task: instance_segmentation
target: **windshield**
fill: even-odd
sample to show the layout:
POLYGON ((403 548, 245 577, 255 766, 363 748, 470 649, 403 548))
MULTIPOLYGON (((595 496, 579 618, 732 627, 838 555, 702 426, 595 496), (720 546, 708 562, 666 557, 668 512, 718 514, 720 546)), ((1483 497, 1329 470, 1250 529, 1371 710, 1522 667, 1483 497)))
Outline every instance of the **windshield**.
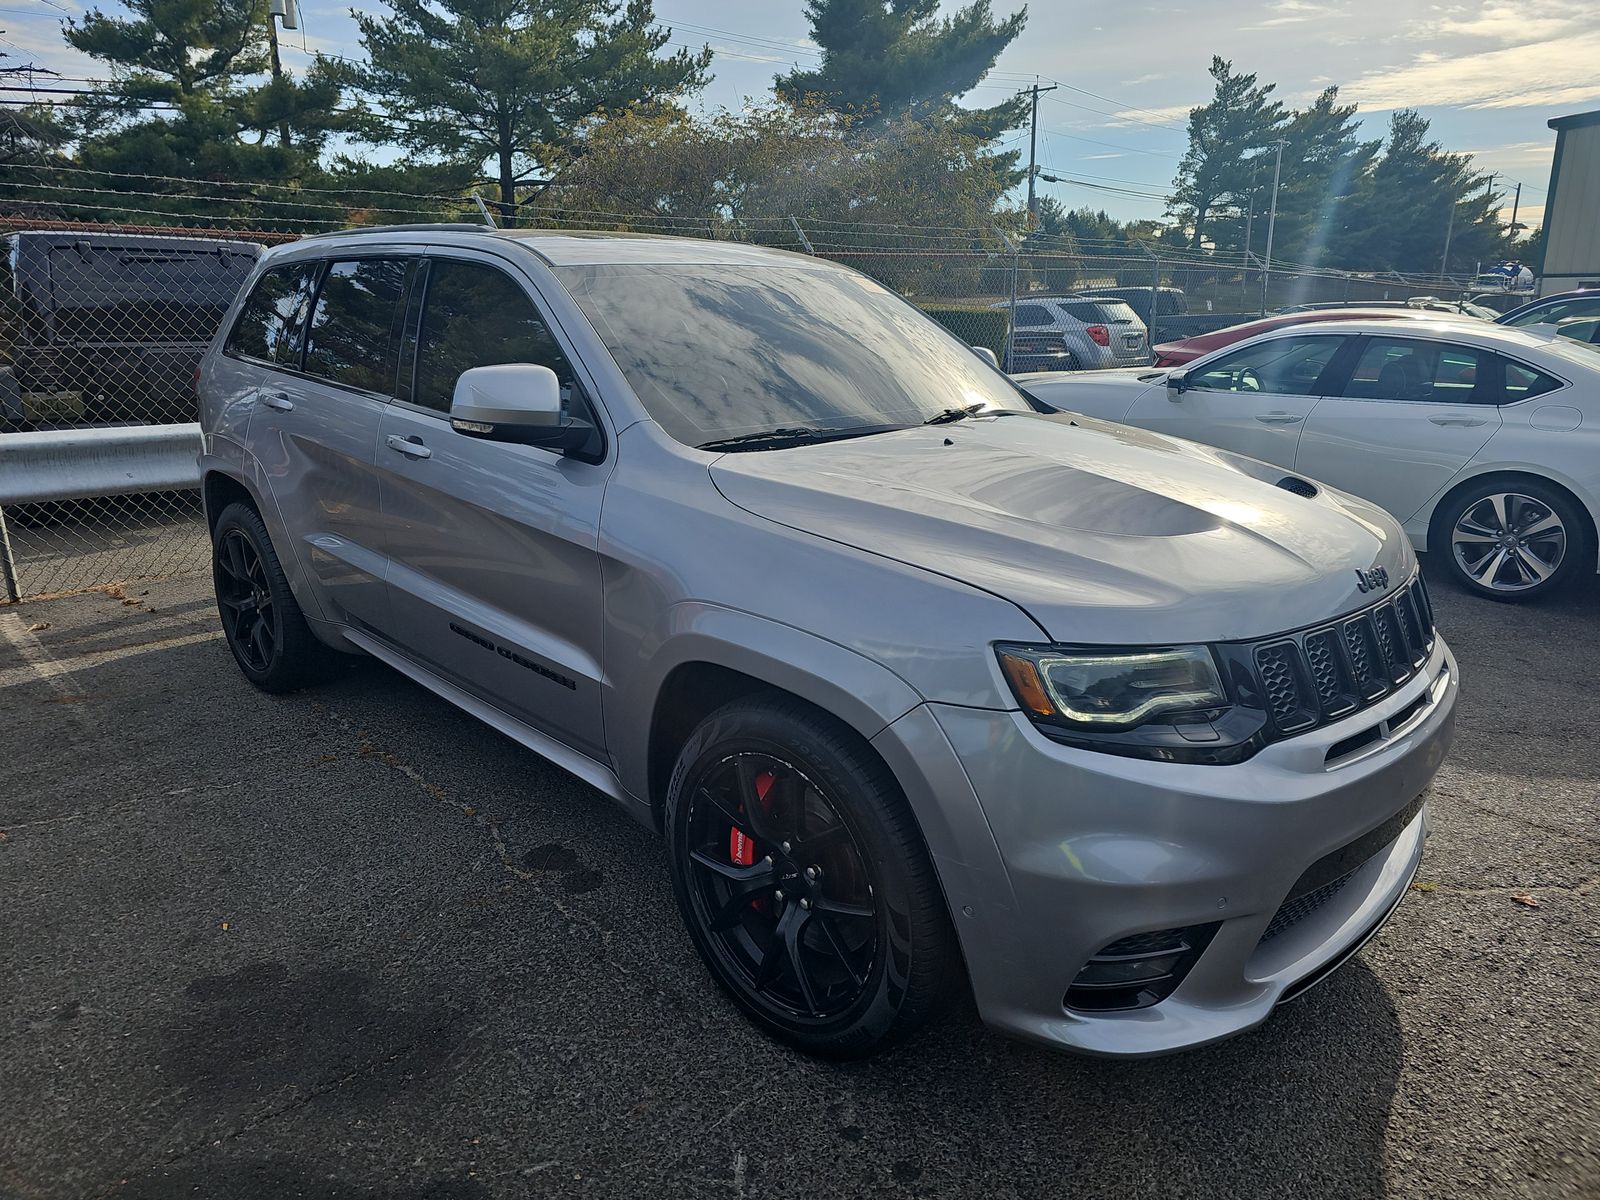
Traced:
POLYGON ((649 413, 675 439, 691 446, 778 429, 870 430, 919 424, 949 410, 973 408, 1030 411, 1021 391, 962 342, 887 289, 862 275, 831 268, 661 264, 605 264, 557 269, 556 274, 584 312, 649 413))

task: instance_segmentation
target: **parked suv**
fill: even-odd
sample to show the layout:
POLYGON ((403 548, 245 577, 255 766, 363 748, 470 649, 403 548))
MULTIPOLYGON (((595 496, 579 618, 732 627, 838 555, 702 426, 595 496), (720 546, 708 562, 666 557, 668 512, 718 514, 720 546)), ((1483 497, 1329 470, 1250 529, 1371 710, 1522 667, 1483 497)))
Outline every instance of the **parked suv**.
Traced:
POLYGON ((263 249, 259 244, 230 239, 75 231, 25 231, 5 235, 0 256, 0 296, 4 297, 0 338, 0 428, 69 428, 82 425, 193 422, 194 416, 193 377, 198 360, 263 249))
POLYGON ((876 281, 810 256, 713 241, 431 226, 317 236, 267 254, 201 365, 204 486, 220 615, 238 667, 261 689, 284 692, 313 680, 329 648, 368 653, 576 775, 664 836, 675 899, 712 976, 759 1025, 816 1054, 860 1056, 904 1036, 968 980, 985 1021, 1009 1033, 1095 1054, 1144 1055, 1198 1045, 1251 1028, 1347 958, 1385 921, 1404 895, 1423 850, 1425 791, 1449 744, 1458 682, 1405 537, 1381 510, 1245 458, 1120 425, 1037 413, 1009 379, 876 281))
MULTIPOLYGON (((1114 299, 1092 300, 1046 297, 1018 301, 1012 314, 1008 371, 1060 371, 1149 365, 1151 359, 1146 328, 1126 302, 1114 299)), ((1009 301, 992 307, 1011 309, 1009 301)))

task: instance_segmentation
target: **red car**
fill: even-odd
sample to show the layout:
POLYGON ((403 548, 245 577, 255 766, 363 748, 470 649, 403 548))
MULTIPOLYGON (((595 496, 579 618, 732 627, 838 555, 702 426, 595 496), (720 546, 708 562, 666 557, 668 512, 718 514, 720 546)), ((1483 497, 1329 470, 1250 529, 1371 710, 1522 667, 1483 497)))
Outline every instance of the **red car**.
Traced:
POLYGON ((1262 333, 1282 327, 1317 321, 1429 318, 1437 319, 1439 314, 1418 309, 1400 308, 1353 308, 1344 308, 1304 311, 1269 316, 1189 338, 1160 344, 1154 347, 1154 367, 1172 367, 1187 363, 1211 352, 1262 333))

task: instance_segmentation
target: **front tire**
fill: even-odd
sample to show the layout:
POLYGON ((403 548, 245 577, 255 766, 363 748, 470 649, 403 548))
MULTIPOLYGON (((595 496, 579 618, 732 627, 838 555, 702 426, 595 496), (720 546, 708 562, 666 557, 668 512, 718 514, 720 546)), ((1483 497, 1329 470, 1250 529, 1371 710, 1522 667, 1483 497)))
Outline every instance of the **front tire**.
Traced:
POLYGON ((934 1012, 960 976, 953 936, 933 870, 914 820, 892 776, 855 732, 800 702, 778 696, 734 702, 707 717, 685 744, 669 785, 666 812, 671 877, 681 914, 702 957, 723 989, 759 1026, 808 1053, 845 1059, 873 1054, 908 1036, 934 1012))
POLYGON ((1429 544, 1448 564, 1454 579, 1468 592, 1500 602, 1524 602, 1547 596, 1567 585, 1592 558, 1587 522, 1575 504, 1561 491, 1537 479, 1500 478, 1474 484, 1446 498, 1434 515, 1429 544))
POLYGON ((222 510, 213 532, 213 576, 219 614, 228 645, 245 677, 264 692, 277 693, 291 691, 318 680, 326 670, 331 654, 310 630, 290 588, 261 517, 252 506, 236 501, 222 510))

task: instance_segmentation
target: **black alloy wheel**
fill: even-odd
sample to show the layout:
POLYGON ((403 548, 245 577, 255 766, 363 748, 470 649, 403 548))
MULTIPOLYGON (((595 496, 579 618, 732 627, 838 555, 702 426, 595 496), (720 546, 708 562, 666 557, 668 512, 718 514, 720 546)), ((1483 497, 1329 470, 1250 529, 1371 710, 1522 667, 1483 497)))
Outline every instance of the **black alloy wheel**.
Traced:
POLYGON ((215 581, 217 598, 230 646, 249 670, 265 674, 270 668, 275 654, 282 641, 280 616, 276 609, 260 552, 243 528, 230 528, 218 539, 215 549, 215 581))
POLYGON ((961 981, 959 959, 941 891, 918 826, 893 775, 860 735, 833 717, 791 696, 765 692, 731 703, 705 718, 683 746, 667 790, 665 812, 672 885, 688 931, 718 984, 758 1025, 807 1052, 837 1058, 866 1056, 901 1040, 925 1022, 961 981))
POLYGON ((273 693, 291 691, 323 676, 335 656, 311 631, 294 596, 260 515, 248 504, 236 502, 224 507, 213 527, 213 577, 218 610, 226 640, 243 674, 258 688, 273 693))
POLYGON ((820 789, 795 766, 771 754, 747 752, 727 756, 700 779, 689 802, 687 834, 692 877, 691 896, 695 911, 727 963, 743 976, 753 997, 788 1017, 807 1019, 835 1017, 860 999, 877 953, 877 906, 860 848, 845 822, 820 789))

